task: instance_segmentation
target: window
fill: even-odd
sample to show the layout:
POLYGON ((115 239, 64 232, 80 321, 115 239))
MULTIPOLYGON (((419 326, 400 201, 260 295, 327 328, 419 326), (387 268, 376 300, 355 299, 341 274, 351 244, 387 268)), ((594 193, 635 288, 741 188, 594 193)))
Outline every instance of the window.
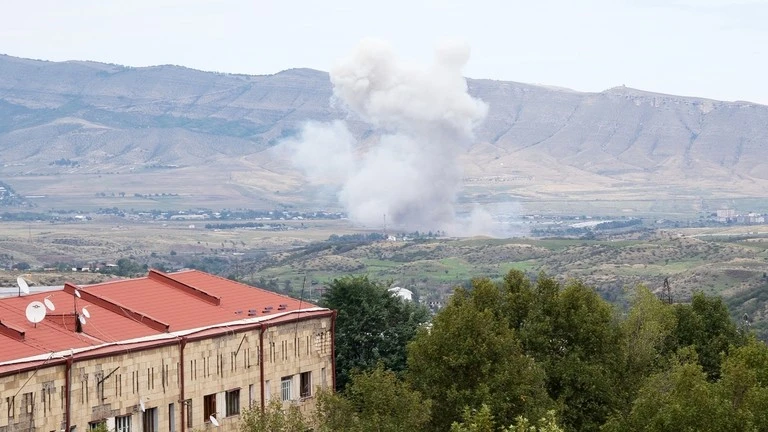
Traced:
POLYGON ((310 397, 312 393, 311 390, 311 372, 304 372, 300 374, 300 398, 306 398, 310 397))
POLYGON ((324 366, 321 370, 321 381, 322 387, 324 390, 327 386, 326 375, 326 369, 324 366))
POLYGON ((143 432, 158 432, 158 418, 157 407, 154 408, 147 408, 143 413, 142 418, 143 432))
POLYGON ((252 407, 254 402, 255 396, 255 388, 254 384, 250 384, 249 387, 249 407, 252 407))
POLYGON ((175 427, 175 405, 174 403, 170 403, 168 407, 168 418, 169 426, 168 428, 169 432, 175 432, 176 428, 175 427))
POLYGON ((238 389, 226 391, 226 416, 230 416, 239 415, 240 411, 240 390, 238 389))
POLYGON ((281 391, 282 401, 290 401, 292 397, 291 387, 292 381, 292 377, 288 376, 281 379, 281 391))
POLYGON ((23 406, 24 414, 32 414, 34 411, 34 403, 33 394, 34 393, 30 392, 28 393, 24 393, 22 396, 23 402, 23 406))
POLYGON ((186 415, 186 420, 187 428, 192 429, 193 425, 192 403, 192 399, 188 399, 184 401, 184 408, 186 415))
POLYGON ((270 401, 271 397, 271 389, 270 380, 266 380, 265 383, 265 401, 268 402, 270 401))
POLYGON ((116 417, 115 420, 115 432, 131 432, 131 415, 116 417))
POLYGON ((7 413, 8 420, 14 418, 15 414, 15 396, 10 396, 12 397, 6 397, 7 413))
POLYGON ((203 409, 204 413, 204 422, 208 422, 210 417, 216 413, 216 394, 211 394, 204 396, 204 405, 203 409))
POLYGON ((104 428, 106 428, 106 421, 102 420, 101 421, 93 422, 89 422, 88 426, 88 430, 91 431, 98 430, 103 427, 104 428))

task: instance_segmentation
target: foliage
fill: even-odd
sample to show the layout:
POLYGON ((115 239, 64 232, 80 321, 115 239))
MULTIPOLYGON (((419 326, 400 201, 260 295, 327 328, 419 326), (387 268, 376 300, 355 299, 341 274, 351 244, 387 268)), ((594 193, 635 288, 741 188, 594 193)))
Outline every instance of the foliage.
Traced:
POLYGON ((635 290, 631 300, 631 307, 626 317, 620 325, 624 334, 624 349, 626 357, 626 362, 623 374, 623 381, 627 399, 627 403, 631 403, 645 378, 668 367, 669 359, 674 349, 677 320, 673 307, 661 300, 647 288, 639 285, 635 290))
POLYGON ((311 429, 311 423, 306 420, 301 413, 297 405, 291 404, 284 408, 282 402, 277 399, 272 399, 267 405, 263 413, 259 407, 255 406, 242 410, 240 417, 239 432, 304 432, 311 429))
POLYGON ((430 402, 424 400, 420 394, 412 389, 409 384, 399 379, 394 372, 386 370, 381 365, 370 371, 352 374, 350 382, 342 394, 323 392, 318 396, 317 423, 319 431, 365 432, 369 431, 390 432, 407 432, 421 430, 430 418, 430 402))
POLYGON ((106 422, 103 421, 98 423, 98 424, 94 426, 90 426, 90 427, 89 431, 94 432, 110 432, 110 431, 107 426, 106 422))
POLYGON ((106 267, 101 270, 102 273, 112 274, 125 277, 133 277, 146 274, 148 268, 148 264, 140 264, 134 260, 129 258, 121 258, 116 263, 117 267, 106 267))
POLYGON ((698 361, 710 380, 715 380, 719 378, 722 355, 727 354, 730 345, 740 345, 743 341, 735 325, 730 319, 727 307, 721 297, 709 297, 698 291, 693 296, 690 304, 678 304, 675 308, 677 319, 676 334, 678 347, 694 346, 698 357, 698 361))
POLYGON ((385 368, 398 372, 403 371, 406 366, 406 345, 414 336, 418 327, 428 320, 429 315, 426 309, 414 303, 403 300, 389 292, 385 286, 371 280, 366 276, 337 278, 331 283, 321 299, 321 305, 338 311, 336 323, 336 379, 337 389, 341 390, 345 388, 354 370, 371 370, 381 363, 385 368))
POLYGON ((621 372, 623 368, 623 352, 622 335, 619 324, 612 306, 600 298, 594 290, 577 281, 571 281, 563 288, 554 280, 541 274, 533 287, 521 272, 514 270, 507 274, 500 289, 504 290, 509 324, 518 330, 525 353, 541 364, 546 374, 546 386, 549 396, 560 404, 563 425, 572 430, 596 430, 614 410, 621 406, 621 372))
POLYGON ((454 422, 451 426, 450 432, 494 432, 499 429, 502 432, 563 432, 563 428, 558 427, 554 410, 548 411, 545 416, 539 419, 536 423, 532 423, 525 417, 519 416, 515 419, 515 423, 508 427, 497 428, 489 407, 485 404, 478 410, 474 411, 467 408, 464 413, 464 421, 460 423, 454 422))
POLYGON ((466 407, 479 408, 485 403, 500 423, 509 424, 519 415, 538 415, 553 405, 546 393, 544 372, 531 357, 526 356, 514 331, 502 317, 498 316, 498 290, 488 279, 474 280, 472 292, 458 288, 446 307, 434 318, 432 329, 423 329, 409 346, 408 375, 417 390, 433 400, 433 417, 430 426, 431 430, 442 431, 448 430, 453 422, 460 420, 466 407))
POLYGON ((463 420, 461 423, 455 422, 451 425, 450 432, 496 432, 496 424, 490 408, 487 404, 483 404, 479 410, 473 410, 469 408, 465 408, 462 416, 463 420))
MULTIPOLYGON (((317 432, 412 431, 490 432, 633 431, 768 431, 768 346, 732 323, 724 301, 697 292, 689 304, 667 304, 642 285, 633 290, 628 311, 621 314, 589 287, 578 281, 561 282, 541 274, 533 284, 521 271, 512 270, 499 283, 486 278, 473 280, 469 286, 457 288, 445 307, 425 326, 421 308, 393 297, 385 287, 362 276, 336 279, 323 298, 324 305, 338 310, 337 331, 337 363, 343 363, 339 374, 347 383, 339 393, 319 392, 313 427, 317 432)), ((301 420, 273 410, 257 423, 264 430, 288 430, 285 425, 301 420)))
POLYGON ((719 384, 723 398, 729 402, 734 411, 732 416, 740 420, 741 424, 748 425, 744 430, 768 430, 768 345, 751 337, 743 346, 734 349, 722 364, 722 372, 723 376, 719 384))
POLYGON ((550 411, 546 412, 546 416, 541 418, 534 424, 533 424, 527 419, 523 417, 518 417, 515 423, 511 427, 507 428, 506 432, 562 432, 564 431, 557 423, 555 416, 555 411, 550 411))
POLYGON ((721 396, 715 385, 707 381, 707 375, 696 361, 696 354, 691 348, 682 351, 674 365, 669 369, 653 375, 643 385, 628 417, 624 422, 610 421, 603 430, 610 431, 726 431, 743 430, 738 421, 730 415, 730 406, 721 396))

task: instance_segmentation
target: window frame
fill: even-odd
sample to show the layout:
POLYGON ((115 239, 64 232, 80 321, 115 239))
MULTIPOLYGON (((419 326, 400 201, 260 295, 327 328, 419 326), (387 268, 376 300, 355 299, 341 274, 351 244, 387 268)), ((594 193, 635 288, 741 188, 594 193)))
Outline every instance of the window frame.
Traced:
POLYGON ((209 423, 210 421, 210 417, 215 415, 217 411, 216 410, 216 393, 212 393, 204 396, 203 399, 203 408, 204 422, 209 423))
POLYGON ((88 430, 91 431, 96 430, 100 427, 102 426, 106 426, 106 421, 107 420, 103 419, 101 420, 90 422, 88 424, 88 430))
POLYGON ((158 421, 158 411, 156 406, 151 408, 146 408, 142 413, 142 432, 158 432, 159 428, 158 421))
POLYGON ((283 402, 292 401, 292 392, 293 376, 287 376, 281 378, 281 399, 283 402))
POLYGON ((227 417, 240 415, 240 388, 235 388, 237 389, 232 389, 225 392, 225 416, 227 417))
POLYGON ((307 371, 300 373, 300 384, 299 388, 300 392, 300 398, 303 399, 312 398, 312 371, 307 371))
POLYGON ((132 415, 131 414, 123 416, 115 416, 115 432, 132 432, 132 415))
POLYGON ((187 418, 182 421, 186 421, 187 425, 187 428, 192 429, 193 427, 193 420, 192 403, 192 399, 186 399, 184 402, 185 417, 187 418))

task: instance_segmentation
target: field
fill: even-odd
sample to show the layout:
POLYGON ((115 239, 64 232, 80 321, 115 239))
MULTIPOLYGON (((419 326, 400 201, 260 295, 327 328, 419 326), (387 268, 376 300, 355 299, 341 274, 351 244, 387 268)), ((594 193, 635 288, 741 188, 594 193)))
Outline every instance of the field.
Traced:
MULTIPOLYGON (((658 292, 666 279, 670 282, 674 301, 686 301, 695 290, 722 295, 737 318, 747 313, 758 329, 767 321, 768 281, 768 226, 732 227, 645 231, 638 234, 591 240, 512 238, 506 239, 472 238, 466 239, 444 238, 409 241, 361 241, 358 235, 369 233, 352 227, 345 221, 284 221, 287 229, 279 231, 247 229, 215 230, 203 228, 203 223, 162 221, 127 221, 123 218, 102 216, 93 220, 75 223, 23 222, 3 222, 0 237, 0 267, 9 269, 23 263, 25 277, 34 285, 60 284, 64 282, 93 283, 113 276, 94 273, 71 272, 71 267, 100 267, 127 258, 141 265, 166 269, 193 267, 235 278, 244 282, 316 300, 325 285, 334 278, 352 274, 363 274, 392 285, 412 289, 425 301, 443 303, 454 287, 477 277, 499 278, 512 269, 522 270, 534 279, 541 271, 565 282, 576 277, 594 287, 608 300, 624 306, 631 288, 641 283, 658 292), (336 241, 328 241, 332 233, 341 237, 336 241)), ((0 284, 10 287, 20 271, 0 271, 0 284)))

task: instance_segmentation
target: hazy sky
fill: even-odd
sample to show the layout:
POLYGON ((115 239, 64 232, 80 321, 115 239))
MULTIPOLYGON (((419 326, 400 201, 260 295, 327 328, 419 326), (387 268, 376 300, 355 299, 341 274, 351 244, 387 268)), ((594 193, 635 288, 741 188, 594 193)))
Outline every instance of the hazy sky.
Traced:
POLYGON ((293 67, 310 67, 327 71, 337 59, 348 54, 362 37, 375 37, 389 41, 401 56, 415 63, 430 63, 434 46, 446 39, 464 40, 472 47, 472 56, 465 72, 468 77, 500 79, 567 87, 582 91, 599 91, 621 84, 650 91, 731 100, 747 100, 768 105, 768 0, 536 0, 522 1, 386 0, 382 1, 346 0, 300 1, 238 0, 29 0, 4 2, 0 15, 0 53, 49 60, 92 60, 136 66, 175 64, 204 70, 265 75, 293 67))

